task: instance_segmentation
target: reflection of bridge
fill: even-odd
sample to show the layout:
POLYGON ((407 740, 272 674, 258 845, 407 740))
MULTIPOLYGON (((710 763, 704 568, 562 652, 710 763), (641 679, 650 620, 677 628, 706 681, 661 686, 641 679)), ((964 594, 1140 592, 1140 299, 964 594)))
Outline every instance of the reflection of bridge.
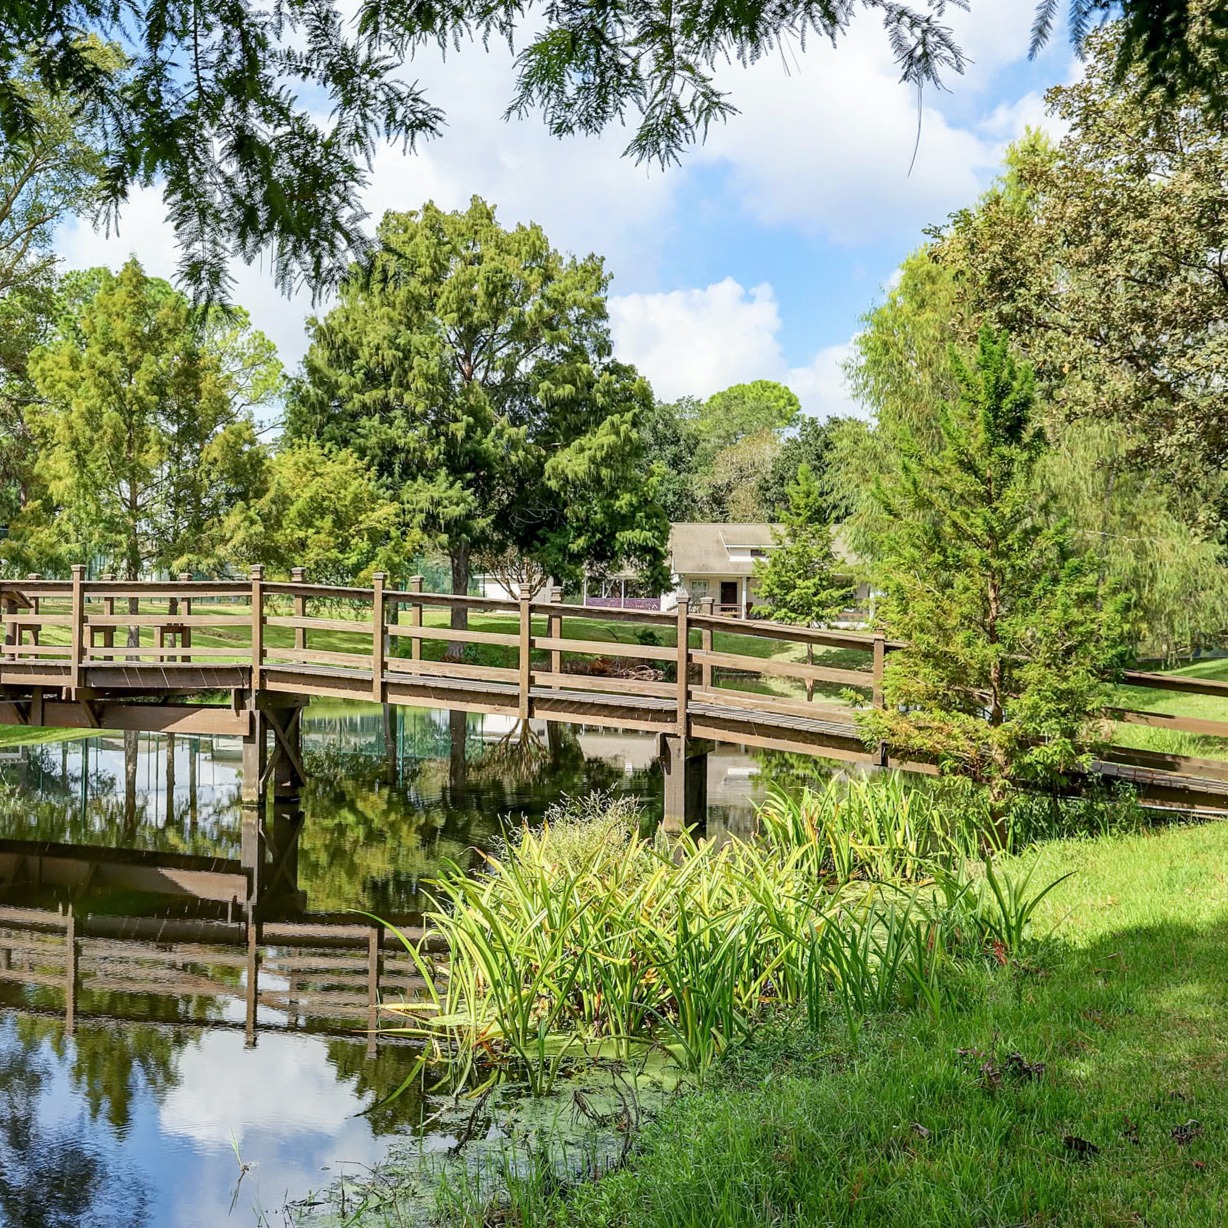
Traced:
MULTIPOLYGON (((642 730, 659 735, 666 780, 666 816, 673 821, 702 819, 704 773, 694 765, 714 741, 932 773, 932 765, 897 761, 887 749, 866 746, 849 703, 814 698, 816 690, 860 693, 865 704, 881 703, 884 664, 896 644, 881 637, 727 618, 681 603, 676 613, 603 609, 600 620, 626 635, 596 640, 590 609, 560 603, 424 594, 417 579, 404 590, 389 590, 379 574, 370 589, 307 584, 299 571, 291 583, 267 583, 256 567, 249 582, 88 582, 78 566, 71 581, 8 581, 1 594, 6 632, 0 671, 0 722, 182 733, 229 733, 244 738, 243 802, 254 808, 272 791, 274 812, 292 816, 303 776, 299 713, 310 697, 323 696, 642 730), (482 631, 430 625, 427 610, 471 610, 494 617, 482 631), (220 691, 229 697, 225 703, 194 702, 191 697, 220 691)), ((1145 797, 1178 805, 1228 808, 1228 763, 1114 746, 1093 767, 1100 777, 1132 781, 1145 797)), ((1228 736, 1228 722, 1119 711, 1117 720, 1213 736, 1228 736)), ((1130 685, 1199 693, 1228 701, 1228 684, 1155 674, 1130 674, 1130 685)))
MULTIPOLYGON (((398 936, 375 922, 355 923, 354 915, 303 914, 295 874, 297 830, 282 830, 280 847, 267 817, 255 833, 253 819, 245 818, 243 856, 238 860, 153 851, 0 839, 0 886, 8 897, 35 896, 99 888, 159 899, 162 912, 178 903, 188 905, 184 916, 123 916, 8 904, 0 906, 0 985, 20 985, 37 996, 24 1004, 38 1010, 37 991, 55 990, 70 1035, 78 1018, 149 1018, 148 999, 178 1000, 171 1016, 176 1023, 224 1025, 225 1003, 243 1001, 242 1025, 251 1044, 259 1027, 366 1030, 373 1049, 382 994, 410 995, 422 983, 398 936), (188 914, 213 905, 215 917, 188 914)), ((401 930, 410 940, 422 936, 419 928, 401 930)))

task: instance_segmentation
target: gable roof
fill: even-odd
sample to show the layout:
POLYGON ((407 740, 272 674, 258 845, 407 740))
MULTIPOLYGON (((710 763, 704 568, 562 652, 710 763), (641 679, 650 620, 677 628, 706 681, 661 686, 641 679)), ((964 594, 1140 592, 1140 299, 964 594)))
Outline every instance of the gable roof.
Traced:
MULTIPOLYGON (((753 575, 754 560, 773 550, 775 543, 773 532, 783 533, 784 525, 765 523, 678 522, 671 525, 669 544, 669 565, 674 573, 680 575, 753 575)), ((833 550, 837 558, 849 562, 854 561, 837 526, 833 532, 833 550)))

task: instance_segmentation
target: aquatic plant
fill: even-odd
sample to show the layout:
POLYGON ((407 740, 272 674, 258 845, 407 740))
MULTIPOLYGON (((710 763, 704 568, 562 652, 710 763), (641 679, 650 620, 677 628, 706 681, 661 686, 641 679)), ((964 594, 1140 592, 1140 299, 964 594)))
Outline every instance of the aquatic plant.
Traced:
POLYGON ((938 804, 894 784, 852 783, 791 799, 776 794, 764 809, 760 837, 713 844, 690 835, 641 837, 634 803, 598 798, 554 808, 540 831, 524 826, 476 877, 446 866, 437 883, 437 904, 427 917, 427 934, 442 954, 413 951, 429 987, 425 997, 389 1007, 403 1017, 399 1027, 464 1067, 480 1061, 511 1062, 534 1091, 546 1091, 569 1062, 581 1056, 629 1060, 665 1050, 685 1069, 701 1075, 773 1008, 801 1006, 813 1020, 838 1010, 855 1036, 861 1018, 873 1010, 920 1006, 935 1016, 942 1010, 945 974, 955 959, 981 957, 995 945, 1015 954, 1036 906, 1051 887, 1037 893, 999 867, 973 875, 965 866, 972 835, 938 804))

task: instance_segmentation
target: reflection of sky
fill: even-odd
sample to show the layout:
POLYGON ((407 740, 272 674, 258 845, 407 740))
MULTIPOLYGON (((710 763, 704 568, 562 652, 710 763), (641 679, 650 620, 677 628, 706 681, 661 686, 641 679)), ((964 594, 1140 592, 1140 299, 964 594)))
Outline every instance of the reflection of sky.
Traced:
MULTIPOLYGON (((259 1212, 274 1213, 284 1205, 328 1184, 341 1171, 374 1164, 383 1156, 387 1143, 376 1138, 351 1087, 340 1081, 326 1059, 324 1038, 270 1034, 261 1037, 256 1049, 245 1049, 242 1033, 215 1032, 180 1050, 176 1057, 177 1084, 161 1095, 138 1077, 133 1080, 129 1128, 119 1133, 100 1115, 93 1119, 71 1076, 73 1042, 67 1041, 61 1058, 46 1039, 22 1045, 11 1017, 0 1022, 0 1052, 35 1070, 35 1129, 17 1150, 0 1142, 4 1185, 40 1191, 22 1208, 11 1205, 7 1228, 36 1224, 93 1228, 201 1228, 224 1224, 255 1225, 259 1212), (59 1191, 48 1178, 67 1166, 77 1176, 73 1196, 85 1196, 88 1206, 65 1217, 59 1191), (231 1201, 240 1172, 236 1148, 244 1164, 250 1165, 231 1214, 231 1201), (81 1171, 93 1172, 87 1185, 81 1181, 81 1171)), ((21 1096, 10 1079, 4 1095, 21 1096)))
MULTIPOLYGON (((138 1071, 132 1075, 129 1123, 122 1133, 89 1111, 85 1088, 73 1082, 74 1041, 65 1041, 59 1057, 46 1037, 54 1022, 43 1019, 29 1059, 41 1068, 31 1146, 22 1161, 33 1184, 54 1154, 77 1157, 99 1177, 89 1212, 58 1219, 10 1216, 11 1228, 69 1224, 79 1228, 208 1228, 213 1225, 257 1223, 256 1206, 274 1216, 287 1200, 302 1198, 346 1172, 379 1162, 388 1146, 360 1113, 377 1093, 356 1090, 354 1079, 329 1060, 329 1047, 351 1042, 311 1035, 261 1031, 255 1049, 245 1049, 243 1031, 228 1028, 184 1030, 170 1057, 175 1076, 156 1088, 138 1071), (240 1161, 251 1166, 229 1213, 240 1161)), ((179 737, 175 745, 172 823, 168 825, 166 742, 153 734, 139 736, 136 768, 138 823, 121 834, 125 765, 123 736, 103 735, 3 755, 0 779, 20 789, 31 805, 7 810, 13 835, 37 822, 40 838, 172 848, 238 856, 239 740, 179 737), (197 825, 189 823, 189 758, 193 757, 197 825)), ((468 733, 471 776, 467 793, 448 785, 448 714, 401 711, 394 729, 396 749, 412 786, 393 798, 386 786, 348 800, 370 811, 316 815, 314 833, 305 830, 301 862, 309 868, 313 854, 325 868, 347 852, 364 877, 342 882, 343 907, 363 902, 353 893, 373 890, 370 875, 418 872, 407 841, 449 831, 442 812, 491 811, 496 800, 516 814, 530 801, 544 806, 578 781, 561 784, 544 771, 522 781, 484 777, 476 768, 482 749, 515 731, 499 718, 471 718, 468 733), (333 825, 348 842, 363 815, 382 841, 360 849, 337 850, 323 838, 333 825), (413 773, 414 766, 435 763, 441 771, 413 773), (427 811, 439 814, 439 823, 417 822, 427 811)), ((371 705, 311 710, 305 721, 306 746, 380 755, 386 746, 381 712, 371 705)), ((756 760, 727 747, 709 758, 709 790, 715 828, 729 822, 725 810, 747 813, 755 791, 756 760)), ((657 748, 651 735, 582 729, 577 733, 582 759, 612 763, 619 778, 648 772, 657 748)), ((21 1046, 13 1015, 0 1016, 0 1056, 21 1046)), ((242 1000, 222 998, 214 1004, 222 1018, 242 1021, 242 1000)), ((356 1038, 350 1070, 368 1070, 361 1057, 366 1041, 356 1038)), ((0 1177, 10 1181, 14 1156, 3 1152, 0 1177)), ((471 831, 462 826, 450 838, 462 848, 471 831)), ((325 884, 302 882, 319 901, 325 884)), ((126 1039, 140 1048, 139 1024, 126 1039)), ((105 1026, 81 1021, 79 1034, 105 1026)), ((544 745, 545 727, 534 723, 534 734, 544 745)), ((275 1022, 262 1006, 261 1023, 275 1022)))

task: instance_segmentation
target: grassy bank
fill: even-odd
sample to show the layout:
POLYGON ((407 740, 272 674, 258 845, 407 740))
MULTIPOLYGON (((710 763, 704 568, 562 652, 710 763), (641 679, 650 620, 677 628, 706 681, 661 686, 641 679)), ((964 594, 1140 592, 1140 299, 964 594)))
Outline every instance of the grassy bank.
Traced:
POLYGON ((594 1182, 515 1182, 510 1203, 493 1211, 454 1198, 453 1213, 460 1222, 660 1228, 730 1228, 755 1225, 1152 1226, 1218 1224, 1228 1220, 1228 880, 1228 824, 1049 843, 1028 857, 1040 879, 1073 874, 1040 905, 1039 932, 1053 935, 1019 960, 964 967, 949 1010, 871 1014, 854 1042, 838 1024, 812 1031, 787 1012, 733 1050, 709 1085, 679 1102, 646 1130, 626 1168, 594 1182))

